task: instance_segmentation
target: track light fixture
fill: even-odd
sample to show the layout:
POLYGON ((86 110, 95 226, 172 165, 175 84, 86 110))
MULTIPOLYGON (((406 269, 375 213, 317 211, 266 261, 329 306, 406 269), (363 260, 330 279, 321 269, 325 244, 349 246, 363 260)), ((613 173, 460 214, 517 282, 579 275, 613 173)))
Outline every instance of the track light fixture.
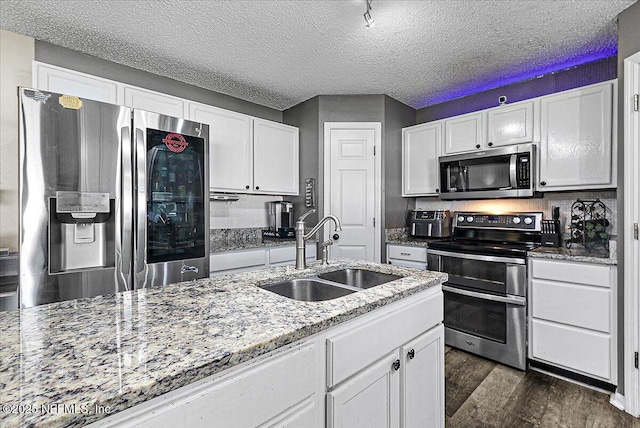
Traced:
POLYGON ((371 27, 373 26, 375 21, 374 20, 371 16, 370 11, 372 10, 371 3, 372 0, 365 0, 366 2, 366 11, 364 14, 364 18, 366 23, 366 27, 371 27))

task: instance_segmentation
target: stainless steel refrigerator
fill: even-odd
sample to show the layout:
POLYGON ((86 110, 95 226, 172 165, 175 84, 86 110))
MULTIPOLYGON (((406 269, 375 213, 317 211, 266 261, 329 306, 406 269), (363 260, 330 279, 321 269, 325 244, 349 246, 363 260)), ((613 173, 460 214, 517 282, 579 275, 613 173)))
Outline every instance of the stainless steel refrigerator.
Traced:
POLYGON ((20 304, 23 308, 59 301, 114 293, 120 291, 179 282, 209 276, 208 125, 72 96, 20 87, 20 242, 19 285, 20 304))

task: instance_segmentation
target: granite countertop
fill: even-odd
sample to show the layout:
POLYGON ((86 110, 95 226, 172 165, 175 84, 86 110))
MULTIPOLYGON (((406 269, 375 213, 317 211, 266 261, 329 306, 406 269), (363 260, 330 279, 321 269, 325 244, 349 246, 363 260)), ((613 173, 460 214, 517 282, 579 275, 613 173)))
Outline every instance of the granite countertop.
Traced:
POLYGON ((611 252, 604 249, 601 249, 593 251, 588 251, 581 247, 577 247, 569 249, 565 247, 547 247, 541 246, 534 250, 527 253, 530 258, 538 258, 562 260, 600 264, 609 265, 617 265, 617 257, 614 251, 611 252))
POLYGON ((295 270, 292 265, 121 293, 115 295, 56 303, 18 311, 0 313, 0 384, 2 409, 0 423, 1 427, 32 426, 77 427, 107 416, 95 413, 96 406, 105 406, 114 413, 161 395, 341 323, 382 306, 446 281, 446 274, 364 262, 336 260, 330 265, 321 266, 319 261, 304 270, 295 270), (404 276, 398 280, 332 300, 321 302, 302 302, 286 298, 255 286, 345 268, 357 267, 404 276), (60 404, 53 411, 41 412, 42 405, 60 404))

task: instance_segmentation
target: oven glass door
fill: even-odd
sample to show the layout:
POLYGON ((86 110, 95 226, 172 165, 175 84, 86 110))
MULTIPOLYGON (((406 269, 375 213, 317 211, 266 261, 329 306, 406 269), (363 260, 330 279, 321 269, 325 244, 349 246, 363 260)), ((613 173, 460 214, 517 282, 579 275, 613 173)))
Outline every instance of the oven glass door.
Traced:
POLYGON ((445 326, 468 334, 501 343, 505 344, 507 340, 507 304, 474 297, 451 293, 444 291, 444 322, 445 326))
POLYGON ((507 264, 503 262, 493 262, 480 259, 473 259, 443 256, 441 258, 441 271, 448 273, 449 277, 448 284, 458 286, 501 294, 506 294, 507 284, 507 264))

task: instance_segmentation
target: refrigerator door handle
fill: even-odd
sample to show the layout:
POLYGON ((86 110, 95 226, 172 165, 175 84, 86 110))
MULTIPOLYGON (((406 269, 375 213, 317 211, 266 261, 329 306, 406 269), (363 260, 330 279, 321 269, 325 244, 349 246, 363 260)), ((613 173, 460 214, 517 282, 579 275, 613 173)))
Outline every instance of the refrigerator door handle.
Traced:
MULTIPOLYGON (((123 279, 125 290, 133 290, 133 279, 131 274, 132 266, 133 240, 133 217, 134 207, 133 203, 132 162, 131 129, 129 126, 123 126, 120 130, 121 156, 122 173, 120 181, 121 190, 120 213, 121 224, 119 236, 121 249, 121 259, 118 267, 123 279)), ((131 117, 129 112, 128 117, 131 117)))
POLYGON ((134 163, 136 167, 136 185, 132 187, 135 189, 134 194, 135 206, 134 210, 137 220, 134 226, 135 242, 135 283, 135 288, 145 288, 147 285, 147 268, 145 255, 147 250, 146 225, 146 152, 145 131, 146 125, 139 111, 134 111, 134 127, 135 137, 134 146, 136 151, 134 163))

